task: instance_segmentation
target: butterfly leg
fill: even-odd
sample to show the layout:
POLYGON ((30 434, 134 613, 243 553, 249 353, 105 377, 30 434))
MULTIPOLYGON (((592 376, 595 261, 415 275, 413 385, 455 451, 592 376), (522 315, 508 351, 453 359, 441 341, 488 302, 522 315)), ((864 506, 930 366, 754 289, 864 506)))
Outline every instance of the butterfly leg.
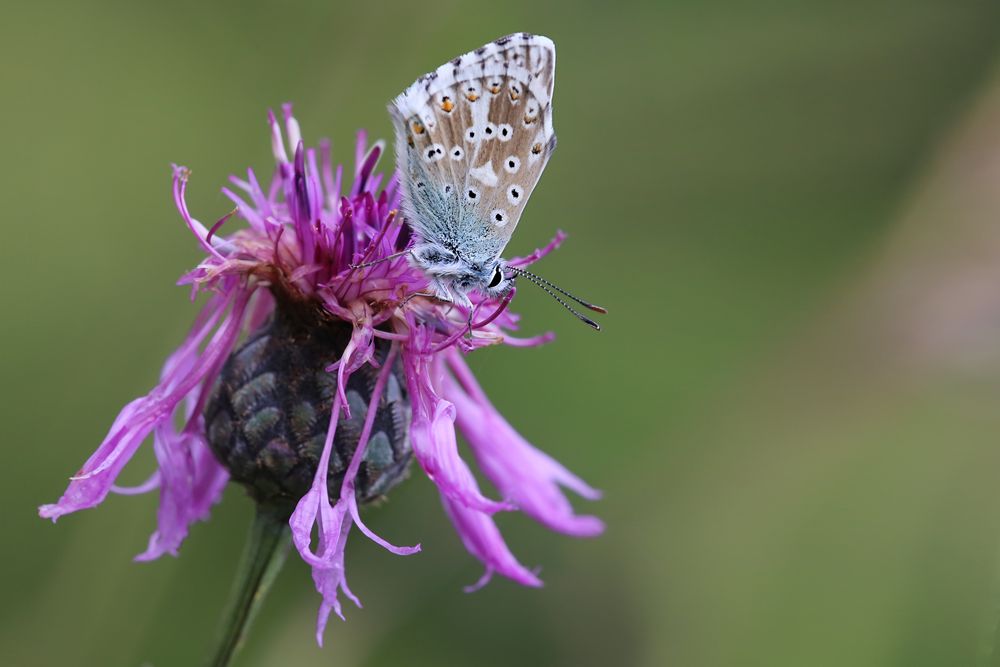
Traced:
POLYGON ((466 336, 471 339, 473 330, 473 318, 476 308, 465 292, 458 290, 449 290, 446 285, 438 283, 439 295, 442 290, 447 294, 447 298, 440 296, 441 300, 450 303, 450 307, 447 312, 449 315, 455 306, 460 306, 466 309, 467 315, 467 329, 466 336))
POLYGON ((434 291, 430 292, 415 292, 407 295, 400 304, 400 308, 404 306, 412 299, 418 297, 432 298, 442 302, 450 304, 453 306, 455 302, 450 291, 439 280, 435 279, 432 284, 434 291))
POLYGON ((408 295, 400 302, 399 307, 405 307, 408 302, 413 299, 417 297, 434 298, 439 298, 437 294, 432 293, 428 292, 415 292, 408 295))
POLYGON ((410 250, 405 250, 391 254, 385 257, 375 260, 359 264, 353 264, 349 265, 349 269, 355 270, 372 266, 388 261, 407 254, 411 252, 410 250))

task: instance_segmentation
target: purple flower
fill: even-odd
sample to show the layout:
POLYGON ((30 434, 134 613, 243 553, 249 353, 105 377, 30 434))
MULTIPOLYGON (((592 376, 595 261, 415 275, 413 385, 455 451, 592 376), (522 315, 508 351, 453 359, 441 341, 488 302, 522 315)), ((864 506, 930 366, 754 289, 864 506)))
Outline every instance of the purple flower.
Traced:
MULTIPOLYGON (((321 142, 318 150, 304 147, 290 104, 283 107, 284 131, 272 112, 269 116, 276 173, 264 187, 252 170, 222 190, 236 208, 209 228, 190 215, 185 198, 189 175, 187 168, 173 167, 173 197, 181 216, 206 254, 201 263, 179 281, 209 295, 184 342, 166 361, 156 388, 122 408, 104 441, 73 477, 59 502, 40 507, 40 516, 52 519, 100 504, 110 492, 129 495, 159 489, 158 525, 139 561, 175 554, 193 522, 205 519, 231 476, 247 484, 246 471, 220 465, 216 443, 224 440, 205 419, 226 376, 227 359, 253 355, 255 336, 281 315, 283 304, 305 304, 321 321, 343 328, 345 342, 312 375, 329 384, 329 412, 320 416, 322 432, 315 445, 307 478, 299 480, 302 491, 289 506, 289 524, 296 549, 312 569, 315 584, 322 597, 316 633, 319 644, 331 610, 343 619, 338 590, 359 605, 345 580, 345 545, 352 526, 391 552, 403 555, 415 553, 421 547, 396 547, 375 534, 360 518, 359 503, 365 501, 361 470, 377 437, 372 433, 388 394, 405 392, 408 402, 409 445, 421 468, 438 487, 446 511, 468 551, 485 565, 485 575, 471 590, 485 584, 495 572, 527 586, 541 586, 538 576, 518 562, 506 545, 491 515, 500 511, 520 510, 551 529, 575 536, 594 536, 604 529, 597 517, 575 515, 561 487, 593 500, 599 493, 522 438, 492 405, 464 362, 464 354, 486 345, 538 346, 552 339, 551 334, 530 338, 515 338, 518 318, 507 309, 514 292, 497 301, 472 294, 472 312, 418 295, 428 286, 425 276, 406 261, 410 232, 397 215, 400 193, 396 175, 386 181, 374 171, 385 145, 379 142, 368 148, 363 131, 358 136, 353 175, 333 166, 329 142, 321 142), (158 468, 146 482, 132 489, 115 485, 118 475, 150 433, 158 468), (502 496, 497 500, 484 495, 457 448, 456 425, 468 441, 477 463, 502 496), (351 377, 367 372, 374 380, 365 406, 352 390, 351 377), (219 231, 235 215, 247 226, 224 236, 219 231), (349 456, 341 457, 336 442, 351 438, 349 456)), ((510 264, 525 267, 558 247, 564 237, 561 232, 548 246, 510 264)), ((284 442, 273 441, 265 454, 279 460, 290 453, 284 442)), ((273 413, 264 409, 254 417, 260 422, 273 413)), ((233 405, 249 393, 232 392, 233 405)))

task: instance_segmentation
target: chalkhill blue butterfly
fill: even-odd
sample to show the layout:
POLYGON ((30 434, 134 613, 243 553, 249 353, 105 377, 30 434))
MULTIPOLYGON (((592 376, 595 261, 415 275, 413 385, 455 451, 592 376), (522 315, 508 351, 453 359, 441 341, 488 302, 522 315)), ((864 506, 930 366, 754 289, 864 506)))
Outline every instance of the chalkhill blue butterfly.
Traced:
POLYGON ((606 310, 577 298, 539 276, 509 264, 500 257, 519 222, 522 212, 557 143, 551 118, 556 48, 550 38, 521 32, 501 38, 454 59, 418 79, 388 106, 395 130, 396 157, 402 184, 402 214, 417 238, 409 251, 411 262, 427 275, 434 297, 470 308, 469 292, 474 290, 493 298, 507 295, 517 277, 523 277, 546 291, 580 319, 598 330, 600 325, 573 309, 558 293, 598 313, 606 310))

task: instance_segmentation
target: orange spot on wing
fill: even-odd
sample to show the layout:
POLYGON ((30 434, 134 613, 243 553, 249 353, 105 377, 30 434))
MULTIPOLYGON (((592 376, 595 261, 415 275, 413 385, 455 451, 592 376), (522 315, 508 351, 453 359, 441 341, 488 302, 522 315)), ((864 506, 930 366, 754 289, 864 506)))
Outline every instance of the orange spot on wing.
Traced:
POLYGON ((490 92, 495 95, 499 93, 500 91, 500 86, 496 85, 490 87, 490 92))
POLYGON ((542 149, 543 148, 541 143, 537 143, 532 146, 531 150, 532 154, 537 154, 541 153, 542 149))
POLYGON ((475 102, 479 97, 480 96, 473 92, 471 92, 466 95, 466 99, 471 102, 475 102))
POLYGON ((450 97, 443 97, 441 104, 441 108, 444 112, 449 113, 454 109, 454 103, 452 102, 450 97))
POLYGON ((425 128, 423 124, 417 120, 412 123, 412 128, 415 134, 422 134, 425 132, 425 128))
POLYGON ((510 90, 509 94, 512 101, 516 101, 520 97, 519 93, 513 90, 510 90))
POLYGON ((524 118, 524 124, 529 125, 533 123, 537 120, 537 116, 527 116, 527 114, 524 118))

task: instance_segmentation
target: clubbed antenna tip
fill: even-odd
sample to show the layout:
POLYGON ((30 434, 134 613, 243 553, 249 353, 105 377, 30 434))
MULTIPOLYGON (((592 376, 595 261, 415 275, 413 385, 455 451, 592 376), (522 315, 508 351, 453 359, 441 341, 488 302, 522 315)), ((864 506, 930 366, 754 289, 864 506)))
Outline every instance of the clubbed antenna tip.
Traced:
POLYGON ((602 330, 598 323, 580 313, 558 296, 555 292, 565 296, 586 308, 598 313, 607 314, 607 309, 590 303, 581 299, 543 278, 526 270, 516 267, 508 266, 516 275, 524 277, 545 291, 570 312, 583 322, 598 331, 602 330))

